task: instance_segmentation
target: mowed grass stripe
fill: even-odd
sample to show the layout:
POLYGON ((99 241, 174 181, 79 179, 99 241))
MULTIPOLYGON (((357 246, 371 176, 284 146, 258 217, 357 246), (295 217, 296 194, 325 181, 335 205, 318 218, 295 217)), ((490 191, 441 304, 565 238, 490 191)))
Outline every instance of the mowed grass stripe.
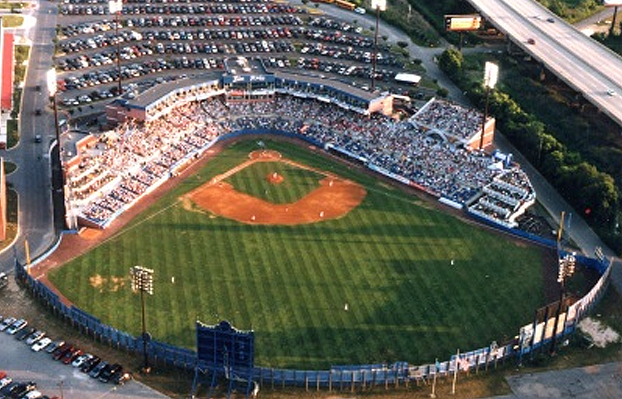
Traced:
MULTIPOLYGON (((238 142, 170 193, 115 237, 84 256, 52 272, 49 278, 78 306, 109 323, 135 334, 140 333, 140 309, 137 297, 129 292, 129 287, 114 291, 111 284, 91 287, 88 279, 98 274, 104 280, 127 275, 129 267, 138 264, 156 269, 156 297, 148 298, 148 308, 156 317, 151 332, 155 339, 190 347, 194 345, 193 325, 197 318, 211 325, 225 318, 241 329, 253 328, 256 334, 257 364, 281 367, 324 368, 331 364, 401 360, 420 364, 451 355, 458 347, 464 350, 489 345, 491 329, 497 340, 516 334, 519 326, 530 321, 534 308, 543 305, 539 250, 515 244, 503 237, 474 227, 443 213, 418 206, 418 201, 396 189, 384 189, 376 180, 291 145, 265 139, 269 148, 281 151, 284 157, 362 183, 369 193, 361 205, 340 219, 303 226, 251 226, 185 208, 177 203, 184 192, 246 160, 249 151, 257 148, 254 142, 238 142), (169 280, 173 273, 181 279, 173 285, 169 280), (449 268, 451 259, 464 268, 449 268), (351 301, 347 313, 343 307, 345 301, 351 301)), ((292 187, 281 185, 269 187, 284 190, 282 198, 306 191, 308 177, 287 178, 300 181, 292 187)), ((260 191, 265 178, 260 170, 248 183, 260 191)))

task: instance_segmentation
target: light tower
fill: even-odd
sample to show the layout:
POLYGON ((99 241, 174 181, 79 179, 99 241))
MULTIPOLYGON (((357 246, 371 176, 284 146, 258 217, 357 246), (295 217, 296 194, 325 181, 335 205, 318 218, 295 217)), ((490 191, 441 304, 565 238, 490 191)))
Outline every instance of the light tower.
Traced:
POLYGON ((120 64, 120 49, 119 26, 119 16, 122 10, 123 5, 122 0, 110 0, 108 4, 109 6, 109 13, 115 15, 115 36, 117 51, 117 61, 118 83, 118 95, 120 96, 122 93, 122 80, 120 64))
POLYGON ((497 82, 498 78, 498 65, 490 62, 486 62, 485 67, 484 84, 486 91, 485 107, 482 124, 482 128, 479 146, 479 150, 483 150, 484 139, 486 127, 486 121, 488 116, 488 112, 489 98, 490 90, 494 88, 497 82))
POLYGON ((131 282, 131 288, 134 292, 139 291, 141 299, 142 334, 143 346, 144 364, 143 371, 149 374, 150 368, 148 364, 147 343, 149 339, 146 327, 146 322, 145 303, 144 292, 148 293, 149 295, 153 295, 153 269, 145 268, 141 266, 135 266, 130 268, 131 282))
POLYGON ((559 303, 557 308, 550 351, 551 355, 555 355, 556 345, 556 339, 558 331, 559 318, 562 310, 565 297, 565 287, 566 279, 570 277, 574 274, 576 265, 576 253, 567 253, 561 256, 561 241, 563 232, 565 212, 561 212, 560 225, 557 237, 558 269, 558 275, 557 282, 560 283, 560 294, 559 303))
POLYGON ((371 0, 371 8, 375 10, 376 12, 375 39, 374 37, 374 50, 372 64, 371 88, 372 92, 375 88, 375 81, 377 61, 378 51, 379 19, 380 11, 386 11, 386 0, 371 0))

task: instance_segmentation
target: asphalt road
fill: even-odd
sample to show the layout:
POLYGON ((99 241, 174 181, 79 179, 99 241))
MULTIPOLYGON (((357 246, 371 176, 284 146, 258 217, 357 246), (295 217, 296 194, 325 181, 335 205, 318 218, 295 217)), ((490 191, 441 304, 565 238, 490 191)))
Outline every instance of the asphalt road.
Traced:
POLYGON ((620 125, 622 124, 622 58, 561 19, 533 0, 467 0, 486 18, 511 38, 513 42, 542 63, 570 86, 582 94, 588 100, 620 125), (607 90, 612 90, 617 94, 609 95, 607 90), (550 17, 555 22, 547 22, 550 17), (535 43, 528 42, 535 39, 535 43))
MULTIPOLYGON (((0 153, 5 159, 18 165, 17 170, 6 178, 19 194, 19 237, 15 246, 18 259, 22 262, 26 260, 24 241, 28 240, 31 255, 40 254, 50 247, 56 238, 53 216, 50 159, 49 153, 50 135, 54 136, 54 124, 47 93, 46 73, 52 66, 53 43, 52 39, 55 33, 56 17, 56 3, 41 2, 40 7, 27 11, 38 19, 35 28, 17 33, 26 34, 32 43, 30 60, 27 71, 24 91, 21 107, 20 132, 21 136, 19 144, 10 150, 2 150, 0 153), (34 143, 35 134, 41 134, 44 138, 43 143, 34 143), (42 109, 42 115, 34 116, 37 109, 42 109), (41 85, 41 92, 35 90, 36 85, 41 85)), ((14 264, 14 251, 4 251, 0 256, 0 271, 11 270, 14 264)))
POLYGON ((45 395, 62 397, 66 399, 98 399, 102 398, 113 399, 153 398, 166 398, 166 396, 155 391, 136 381, 131 381, 120 387, 110 383, 104 384, 90 377, 69 365, 65 365, 52 359, 49 353, 43 352, 33 352, 27 345, 4 332, 0 332, 0 370, 4 370, 15 381, 34 381, 37 385, 37 389, 45 395))

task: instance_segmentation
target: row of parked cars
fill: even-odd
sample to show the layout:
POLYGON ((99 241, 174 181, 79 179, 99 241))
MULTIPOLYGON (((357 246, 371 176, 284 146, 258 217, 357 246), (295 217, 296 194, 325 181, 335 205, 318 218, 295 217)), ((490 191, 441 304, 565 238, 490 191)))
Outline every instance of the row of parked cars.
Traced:
MULTIPOLYGON (((185 45, 208 45, 212 48, 219 48, 211 52, 225 52, 224 41, 228 40, 234 42, 241 40, 261 40, 297 38, 304 30, 278 26, 280 27, 248 28, 242 28, 234 30, 217 30, 209 29, 145 31, 141 33, 123 30, 117 35, 113 33, 99 34, 89 37, 81 37, 63 41, 59 43, 60 50, 66 54, 81 52, 85 50, 109 47, 116 52, 116 43, 125 43, 143 50, 141 55, 157 53, 161 54, 174 52, 172 45, 182 44, 186 49, 185 45), (198 41, 217 41, 214 43, 206 43, 198 41), (188 43, 178 43, 184 41, 188 43)), ((124 49, 131 47, 125 45, 124 49)))
MULTIPOLYGON (((291 13, 304 12, 304 10, 295 7, 288 4, 270 3, 240 4, 196 4, 192 5, 168 4, 135 4, 125 3, 122 10, 122 14, 128 15, 132 14, 136 15, 153 14, 171 14, 184 15, 183 19, 188 19, 187 15, 200 14, 255 14, 278 13, 291 13)), ((64 4, 60 6, 60 13, 63 15, 109 15, 109 8, 107 4, 64 4)))
MULTIPOLYGON (((29 326, 29 323, 24 319, 18 319, 11 317, 2 318, 0 315, 0 331, 3 331, 29 346, 33 352, 44 352, 51 355, 52 359, 73 367, 104 383, 112 382, 119 385, 124 383, 133 377, 132 375, 119 364, 112 364, 95 355, 85 352, 76 346, 61 340, 53 340, 47 336, 45 331, 29 326)), ((26 398, 33 399, 42 398, 44 395, 26 398)), ((15 398, 21 398, 19 395, 15 398)))
POLYGON ((35 382, 30 381, 26 382, 18 381, 14 381, 5 371, 0 370, 0 398, 23 399, 59 399, 55 396, 51 398, 37 390, 37 386, 35 382))

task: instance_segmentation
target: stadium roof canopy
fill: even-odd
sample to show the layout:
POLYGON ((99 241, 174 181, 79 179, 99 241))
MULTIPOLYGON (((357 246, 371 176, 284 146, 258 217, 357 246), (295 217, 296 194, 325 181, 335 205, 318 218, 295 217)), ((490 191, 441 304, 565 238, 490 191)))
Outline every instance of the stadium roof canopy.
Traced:
POLYGON ((421 80, 421 76, 415 74, 407 73, 400 73, 396 74, 395 79, 397 81, 408 83, 415 85, 419 84, 421 80))

